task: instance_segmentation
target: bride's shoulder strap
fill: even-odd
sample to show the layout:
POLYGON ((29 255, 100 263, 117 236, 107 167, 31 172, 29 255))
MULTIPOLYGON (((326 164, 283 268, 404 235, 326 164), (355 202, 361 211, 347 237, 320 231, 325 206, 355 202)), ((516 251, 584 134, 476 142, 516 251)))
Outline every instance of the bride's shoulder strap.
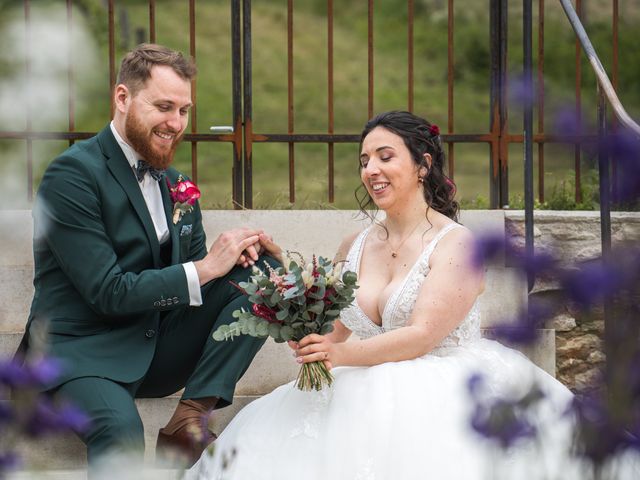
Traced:
POLYGON ((440 241, 446 234, 452 230, 457 228, 461 228, 466 229, 463 225, 453 222, 452 222, 442 228, 435 236, 427 246, 425 252, 424 257, 427 263, 429 262, 429 258, 436 247, 440 241))
POLYGON ((346 261, 348 263, 352 262, 357 259, 360 250, 364 240, 370 228, 369 227, 361 231, 347 235, 342 241, 334 258, 334 262, 346 261))

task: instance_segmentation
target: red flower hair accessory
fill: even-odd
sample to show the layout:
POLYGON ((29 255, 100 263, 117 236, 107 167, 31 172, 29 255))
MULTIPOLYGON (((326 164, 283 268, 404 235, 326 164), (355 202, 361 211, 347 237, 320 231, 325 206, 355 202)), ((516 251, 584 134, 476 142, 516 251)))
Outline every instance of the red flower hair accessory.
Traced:
POLYGON ((429 132, 430 132, 432 136, 436 136, 440 135, 440 130, 438 126, 439 125, 433 124, 429 127, 429 132))

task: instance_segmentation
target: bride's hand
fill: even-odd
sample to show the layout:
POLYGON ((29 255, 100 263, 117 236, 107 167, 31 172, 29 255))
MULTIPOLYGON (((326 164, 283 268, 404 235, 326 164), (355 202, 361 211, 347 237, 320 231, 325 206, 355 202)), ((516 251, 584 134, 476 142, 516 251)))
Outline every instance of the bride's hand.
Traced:
POLYGON ((311 334, 306 336, 298 342, 289 341, 288 344, 294 350, 294 354, 297 362, 301 364, 322 361, 328 370, 340 364, 339 358, 340 354, 340 345, 333 342, 325 336, 317 334, 311 334))

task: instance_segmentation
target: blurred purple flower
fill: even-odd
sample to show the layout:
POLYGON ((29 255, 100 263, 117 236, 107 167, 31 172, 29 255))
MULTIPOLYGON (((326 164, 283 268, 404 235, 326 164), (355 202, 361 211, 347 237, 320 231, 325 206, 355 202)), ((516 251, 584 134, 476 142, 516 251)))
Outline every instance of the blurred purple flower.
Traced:
POLYGON ((528 306, 520 315, 515 322, 505 322, 495 325, 489 332, 492 338, 514 345, 529 345, 535 343, 538 339, 542 327, 546 319, 551 317, 553 310, 548 303, 533 298, 528 301, 528 306))
POLYGON ((79 433, 86 432, 91 422, 89 416, 82 410, 70 404, 63 404, 58 411, 58 427, 62 429, 68 429, 74 432, 79 433))
POLYGON ((623 130, 616 134, 607 136, 603 141, 603 146, 611 161, 615 163, 617 167, 617 171, 618 193, 621 201, 626 202, 634 202, 640 199, 640 140, 634 133, 627 130, 623 130))
POLYGON ((597 465, 601 465, 609 458, 617 453, 628 444, 628 433, 618 424, 613 419, 609 409, 599 392, 595 391, 580 396, 576 396, 572 406, 576 421, 576 439, 575 446, 577 454, 587 458, 597 465))
POLYGON ((525 254, 518 255, 515 263, 527 274, 533 275, 535 277, 539 277, 543 275, 552 275, 555 273, 558 266, 558 261, 554 256, 546 252, 542 252, 531 255, 523 255, 525 254))
POLYGON ((40 385, 47 385, 58 378, 62 372, 62 363, 54 357, 43 357, 34 362, 27 364, 28 370, 31 377, 34 382, 40 385))
POLYGON ((0 425, 9 421, 13 419, 14 415, 13 409, 11 407, 9 403, 4 401, 0 401, 0 425))
POLYGON ((484 377, 479 373, 473 373, 467 381, 467 389, 469 393, 470 393, 472 397, 477 398, 484 385, 484 377))
POLYGON ((30 385, 31 377, 28 370, 18 361, 14 359, 9 360, 0 360, 0 383, 12 388, 30 385))
POLYGON ((576 269, 565 271, 560 277, 561 284, 568 296, 572 300, 578 305, 585 308, 589 307, 605 298, 609 297, 620 289, 624 283, 626 274, 623 270, 612 264, 605 264, 600 260, 585 262, 576 269))
POLYGON ((524 75, 518 75, 510 78, 508 85, 508 95, 510 100, 517 105, 523 107, 535 101, 536 95, 534 88, 534 81, 529 85, 524 75))
POLYGON ((474 250, 472 256, 472 263, 476 268, 481 269, 488 263, 495 259, 500 255, 504 253, 506 248, 510 248, 506 242, 505 243, 504 233, 495 233, 478 236, 475 241, 474 250))
POLYGON ((553 130, 555 134, 566 136, 575 136, 581 134, 583 127, 581 118, 576 110, 575 106, 568 106, 568 105, 559 109, 555 114, 553 122, 553 130))
POLYGON ((0 478, 5 473, 18 468, 22 465, 18 456, 15 452, 8 451, 6 452, 0 452, 0 478))
POLYGON ((537 433, 536 427, 530 423, 518 402, 514 402, 502 399, 498 399, 489 405, 477 405, 472 415, 471 424, 472 428, 479 434, 488 439, 498 443, 501 448, 506 450, 517 442, 526 439, 535 437, 537 433))
POLYGON ((81 410, 69 404, 64 404, 58 407, 53 403, 49 397, 41 396, 36 403, 32 412, 25 425, 25 432, 32 437, 39 437, 50 433, 70 431, 79 432, 86 431, 90 423, 89 417, 81 410))

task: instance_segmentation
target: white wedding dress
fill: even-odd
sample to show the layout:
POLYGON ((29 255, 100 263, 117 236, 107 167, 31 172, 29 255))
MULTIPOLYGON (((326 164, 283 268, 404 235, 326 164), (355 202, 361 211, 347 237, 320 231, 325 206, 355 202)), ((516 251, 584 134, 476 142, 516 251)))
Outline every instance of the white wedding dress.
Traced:
MULTIPOLYGON (((290 383, 253 402, 240 411, 216 441, 213 455, 205 453, 186 475, 188 480, 363 480, 492 479, 567 478, 570 470, 575 471, 575 478, 584 478, 576 465, 568 469, 564 464, 568 458, 570 421, 563 415, 572 397, 569 390, 518 352, 480 336, 480 314, 476 302, 462 323, 431 352, 413 360, 386 363, 370 367, 338 367, 333 370, 335 380, 332 387, 320 391, 302 392, 290 383), (535 380, 546 394, 537 412, 542 442, 517 445, 505 456, 470 428, 473 405, 466 384, 474 372, 482 373, 489 393, 511 395, 525 392, 535 380), (222 459, 235 449, 236 456, 223 472, 222 459), (535 474, 550 469, 549 476, 535 474)), ((359 337, 364 339, 404 326, 409 318, 421 285, 429 271, 429 258, 439 240, 458 224, 452 224, 442 230, 425 249, 405 279, 389 299, 382 315, 382 325, 378 326, 367 317, 355 301, 341 316, 341 321, 359 337)), ((366 229, 355 240, 348 254, 346 268, 358 272, 363 245, 370 229, 366 229)))

